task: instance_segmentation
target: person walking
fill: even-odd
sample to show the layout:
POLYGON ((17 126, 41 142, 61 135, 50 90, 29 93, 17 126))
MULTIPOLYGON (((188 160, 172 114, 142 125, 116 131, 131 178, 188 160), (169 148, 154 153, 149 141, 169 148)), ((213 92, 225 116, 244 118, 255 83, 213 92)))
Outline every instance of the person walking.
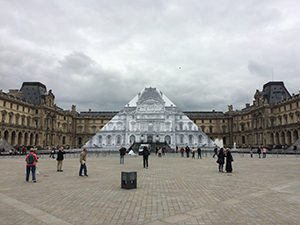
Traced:
POLYGON ((218 159, 217 162, 219 165, 219 172, 224 172, 223 169, 223 168, 225 161, 225 157, 224 150, 222 147, 217 155, 218 159))
POLYGON ((266 158, 266 148, 264 146, 263 151, 263 158, 266 158))
POLYGON ((150 153, 147 147, 145 146, 144 146, 142 154, 143 156, 143 164, 144 168, 148 169, 148 158, 150 154, 150 153))
POLYGON ((57 172, 63 172, 62 167, 64 158, 65 150, 64 152, 63 147, 61 147, 58 152, 57 155, 57 172))
POLYGON ((230 149, 228 148, 225 155, 226 159, 226 164, 225 169, 227 173, 232 173, 232 169, 233 171, 232 166, 233 158, 231 154, 230 149))
POLYGON ((215 156, 217 156, 217 150, 218 150, 217 146, 215 146, 214 151, 213 159, 215 156))
POLYGON ((30 153, 27 155, 25 159, 26 163, 26 182, 28 182, 29 181, 30 171, 32 172, 32 180, 35 184, 36 182, 36 163, 38 160, 37 156, 36 155, 35 153, 34 155, 34 150, 32 147, 30 150, 30 153))
POLYGON ((158 157, 161 158, 162 156, 162 148, 159 148, 158 153, 158 157))
POLYGON ((195 158, 195 148, 193 146, 191 151, 192 155, 192 159, 195 158))
POLYGON ((124 158, 126 153, 126 149, 127 148, 123 147, 119 150, 120 154, 120 164, 124 164, 124 158))
POLYGON ((82 172, 83 169, 84 171, 84 176, 87 177, 88 177, 86 163, 86 154, 87 150, 85 147, 82 152, 80 154, 80 160, 79 158, 80 165, 79 176, 82 177, 83 177, 82 172))
POLYGON ((197 150, 198 156, 198 160, 199 158, 202 159, 201 153, 201 149, 199 145, 198 147, 197 150))

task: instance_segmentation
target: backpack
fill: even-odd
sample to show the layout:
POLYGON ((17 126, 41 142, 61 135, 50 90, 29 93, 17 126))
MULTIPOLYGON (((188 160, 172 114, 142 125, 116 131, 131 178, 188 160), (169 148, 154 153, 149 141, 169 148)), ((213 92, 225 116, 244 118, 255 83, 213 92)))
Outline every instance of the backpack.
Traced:
POLYGON ((27 164, 33 164, 34 162, 34 158, 33 154, 29 154, 27 158, 27 164))

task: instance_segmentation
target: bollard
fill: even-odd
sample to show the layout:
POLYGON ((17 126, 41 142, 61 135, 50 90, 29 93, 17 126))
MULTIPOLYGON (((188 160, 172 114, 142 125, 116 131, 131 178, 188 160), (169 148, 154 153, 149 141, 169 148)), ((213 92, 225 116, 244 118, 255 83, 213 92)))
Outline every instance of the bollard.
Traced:
POLYGON ((126 189, 132 189, 137 187, 137 172, 121 172, 121 188, 126 189))

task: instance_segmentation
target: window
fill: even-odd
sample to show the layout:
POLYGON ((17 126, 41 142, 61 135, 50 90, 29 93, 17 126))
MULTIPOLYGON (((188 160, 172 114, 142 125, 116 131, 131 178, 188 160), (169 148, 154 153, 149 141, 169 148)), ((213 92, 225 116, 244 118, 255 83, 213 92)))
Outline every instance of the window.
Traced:
POLYGON ((13 108, 13 103, 11 103, 10 108, 13 108))
POLYGON ((6 102, 4 100, 3 105, 4 108, 6 106, 6 102))
POLYGON ((19 105, 17 105, 17 110, 19 110, 19 105))
POLYGON ((64 120, 66 120, 66 116, 64 116, 64 120))
POLYGON ((66 139, 64 135, 63 137, 62 144, 64 145, 66 141, 64 140, 66 139))
POLYGON ((212 123, 212 120, 211 120, 208 122, 212 123))
POLYGON ((79 127, 79 133, 82 133, 82 127, 79 127))
POLYGON ((93 120, 94 125, 95 124, 95 120, 93 120))
POLYGON ((36 109, 35 113, 38 114, 38 110, 36 109))
POLYGON ((202 123, 204 123, 204 120, 202 120, 202 123))
POLYGON ((209 128, 211 134, 213 131, 213 127, 211 126, 209 128))

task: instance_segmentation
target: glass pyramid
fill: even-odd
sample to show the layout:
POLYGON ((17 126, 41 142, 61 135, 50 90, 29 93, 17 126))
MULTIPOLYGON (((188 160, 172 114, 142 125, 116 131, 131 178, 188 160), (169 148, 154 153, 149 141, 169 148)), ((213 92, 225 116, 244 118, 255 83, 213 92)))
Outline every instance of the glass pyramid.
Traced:
POLYGON ((208 148, 214 147, 215 143, 202 131, 182 112, 178 110, 177 106, 164 95, 161 91, 156 88, 148 87, 150 88, 145 88, 139 93, 116 115, 83 146, 90 150, 118 150, 122 147, 130 148, 132 146, 137 143, 145 143, 149 144, 154 143, 162 143, 174 149, 177 145, 179 149, 186 146, 198 148, 197 146, 208 148))

